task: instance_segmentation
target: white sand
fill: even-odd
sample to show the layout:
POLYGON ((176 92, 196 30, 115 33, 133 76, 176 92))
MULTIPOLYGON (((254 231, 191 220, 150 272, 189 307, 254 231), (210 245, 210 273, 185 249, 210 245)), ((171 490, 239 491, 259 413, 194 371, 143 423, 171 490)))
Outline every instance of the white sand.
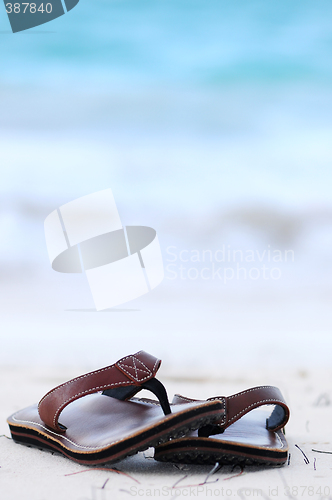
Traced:
POLYGON ((179 285, 159 287, 151 294, 111 311, 93 312, 85 281, 55 273, 51 269, 48 278, 39 282, 27 277, 25 281, 8 281, 0 287, 1 313, 1 334, 0 435, 0 500, 107 500, 132 497, 182 498, 287 498, 288 487, 294 499, 306 498, 315 499, 332 498, 332 455, 313 452, 312 448, 332 452, 332 370, 330 366, 330 351, 331 311, 329 290, 318 295, 311 289, 285 290, 242 294, 210 289, 182 289, 179 285), (177 392, 193 397, 201 398, 231 394, 258 385, 279 385, 291 410, 291 418, 285 432, 290 446, 290 464, 279 468, 247 467, 243 471, 226 465, 208 479, 209 485, 198 486, 206 480, 211 466, 178 466, 158 463, 152 459, 153 449, 115 464, 123 474, 79 465, 63 457, 16 444, 11 440, 6 419, 11 413, 37 402, 51 388, 79 374, 111 364, 121 357, 143 348, 164 360, 158 378, 165 384, 170 397, 177 392), (308 456, 308 464, 295 444, 308 456))
MULTIPOLYGON (((332 451, 331 432, 332 407, 331 372, 326 370, 311 372, 285 371, 279 376, 279 384, 291 408, 291 419, 285 432, 290 446, 290 464, 282 467, 246 467, 243 471, 238 467, 225 466, 206 479, 212 467, 188 465, 179 466, 159 463, 153 460, 153 449, 111 465, 124 474, 80 465, 60 456, 16 444, 9 438, 10 434, 5 421, 7 416, 17 410, 36 402, 47 390, 81 372, 78 367, 68 370, 37 368, 6 368, 2 369, 0 429, 1 438, 0 457, 0 477, 1 499, 8 500, 24 499, 29 500, 105 500, 117 498, 122 499, 133 497, 190 498, 286 498, 289 490, 293 498, 332 498, 332 484, 331 479, 332 455, 315 452, 311 449, 332 451), (310 462, 305 462, 304 457, 296 445, 302 449, 310 462)), ((264 383, 274 383, 273 377, 258 370, 250 373, 237 371, 235 379, 231 375, 214 379, 199 379, 189 382, 162 369, 160 377, 167 387, 170 395, 176 392, 199 397, 233 393, 246 388, 264 383)))

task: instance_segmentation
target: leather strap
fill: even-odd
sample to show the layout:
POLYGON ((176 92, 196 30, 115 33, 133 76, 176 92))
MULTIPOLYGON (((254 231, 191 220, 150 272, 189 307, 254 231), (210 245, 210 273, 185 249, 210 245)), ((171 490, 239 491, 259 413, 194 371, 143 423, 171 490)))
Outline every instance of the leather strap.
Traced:
MULTIPOLYGON (((225 413, 224 417, 215 424, 211 426, 206 426, 205 433, 204 428, 200 429, 200 435, 209 435, 223 432, 229 426, 246 414, 255 408, 265 405, 275 405, 274 409, 266 421, 266 428, 274 432, 285 426, 289 418, 289 409, 285 402, 281 393, 277 387, 269 386, 258 386, 228 397, 218 397, 210 398, 207 400, 219 400, 224 403, 225 413)), ((179 395, 175 395, 173 399, 173 404, 179 404, 196 400, 189 399, 179 395)))
POLYGON ((154 377, 161 364, 160 360, 143 351, 140 351, 135 354, 124 357, 112 365, 99 370, 94 371, 73 379, 53 389, 44 396, 39 403, 38 408, 40 417, 49 428, 59 433, 64 433, 67 428, 58 422, 59 416, 63 409, 73 401, 86 395, 118 387, 133 386, 140 387, 146 382, 154 377))

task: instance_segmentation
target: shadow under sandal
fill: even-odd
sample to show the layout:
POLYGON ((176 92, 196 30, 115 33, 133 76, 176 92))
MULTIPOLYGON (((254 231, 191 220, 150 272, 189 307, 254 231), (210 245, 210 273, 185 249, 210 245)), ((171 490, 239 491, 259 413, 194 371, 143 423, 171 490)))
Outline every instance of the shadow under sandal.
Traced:
MULTIPOLYGON (((192 433, 188 436, 181 439, 176 439, 156 447, 154 458, 159 461, 166 461, 180 463, 215 464, 215 463, 226 464, 253 465, 251 464, 280 465, 286 462, 288 454, 288 444, 282 431, 289 418, 289 410, 279 389, 271 386, 264 386, 250 389, 228 397, 209 398, 209 400, 219 400, 223 406, 224 417, 213 425, 206 425, 200 428, 198 432, 192 433), (275 409, 267 411, 262 406, 273 405, 275 409)), ((177 405, 196 401, 176 394, 172 402, 177 405)))
POLYGON ((31 406, 13 414, 7 419, 14 442, 58 452, 75 461, 84 464, 97 464, 115 461, 166 441, 171 438, 182 436, 191 431, 218 419, 222 413, 222 401, 189 402, 173 406, 171 411, 165 387, 154 377, 162 361, 143 351, 123 358, 111 366, 82 375, 56 387, 46 394, 37 405, 31 406), (142 389, 148 389, 158 397, 159 401, 148 403, 143 400, 127 401, 142 389))

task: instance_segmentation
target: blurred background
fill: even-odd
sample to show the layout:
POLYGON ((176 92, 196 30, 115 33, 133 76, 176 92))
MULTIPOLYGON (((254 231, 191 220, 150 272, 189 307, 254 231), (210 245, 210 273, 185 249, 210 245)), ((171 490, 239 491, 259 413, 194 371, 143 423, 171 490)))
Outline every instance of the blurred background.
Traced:
POLYGON ((332 172, 332 3, 326 0, 301 2, 254 0, 81 0, 75 9, 55 21, 27 31, 12 35, 4 7, 0 7, 0 158, 1 174, 0 229, 1 363, 10 364, 84 365, 97 368, 142 348, 165 359, 168 367, 195 367, 195 371, 238 369, 254 365, 273 371, 287 366, 302 369, 329 366, 331 356, 332 172), (151 226, 157 230, 164 258, 165 278, 161 285, 145 296, 112 310, 96 313, 85 276, 58 274, 51 269, 45 244, 43 222, 51 211, 70 200, 111 187, 123 224, 151 226))

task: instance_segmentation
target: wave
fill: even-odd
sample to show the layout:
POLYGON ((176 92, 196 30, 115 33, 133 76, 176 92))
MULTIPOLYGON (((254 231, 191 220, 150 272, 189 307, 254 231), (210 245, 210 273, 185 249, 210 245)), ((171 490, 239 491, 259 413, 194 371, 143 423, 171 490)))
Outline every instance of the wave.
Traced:
MULTIPOLYGON (((53 21, 41 30, 37 28, 24 33, 1 37, 2 56, 1 61, 7 71, 2 73, 1 82, 19 81, 23 83, 42 82, 66 85, 73 75, 79 88, 90 83, 93 74, 97 85, 105 78, 121 85, 134 79, 138 84, 172 82, 179 85, 188 83, 206 86, 218 86, 226 83, 298 81, 305 79, 321 79, 331 81, 331 66, 325 63, 330 60, 330 25, 328 21, 332 14, 332 4, 325 0, 314 2, 307 0, 296 3, 282 0, 275 4, 257 0, 249 4, 243 0, 234 3, 214 0, 207 2, 203 0, 173 0, 112 2, 108 0, 82 1, 67 15, 53 21)), ((0 12, 0 22, 3 30, 9 24, 3 8, 0 12)))

